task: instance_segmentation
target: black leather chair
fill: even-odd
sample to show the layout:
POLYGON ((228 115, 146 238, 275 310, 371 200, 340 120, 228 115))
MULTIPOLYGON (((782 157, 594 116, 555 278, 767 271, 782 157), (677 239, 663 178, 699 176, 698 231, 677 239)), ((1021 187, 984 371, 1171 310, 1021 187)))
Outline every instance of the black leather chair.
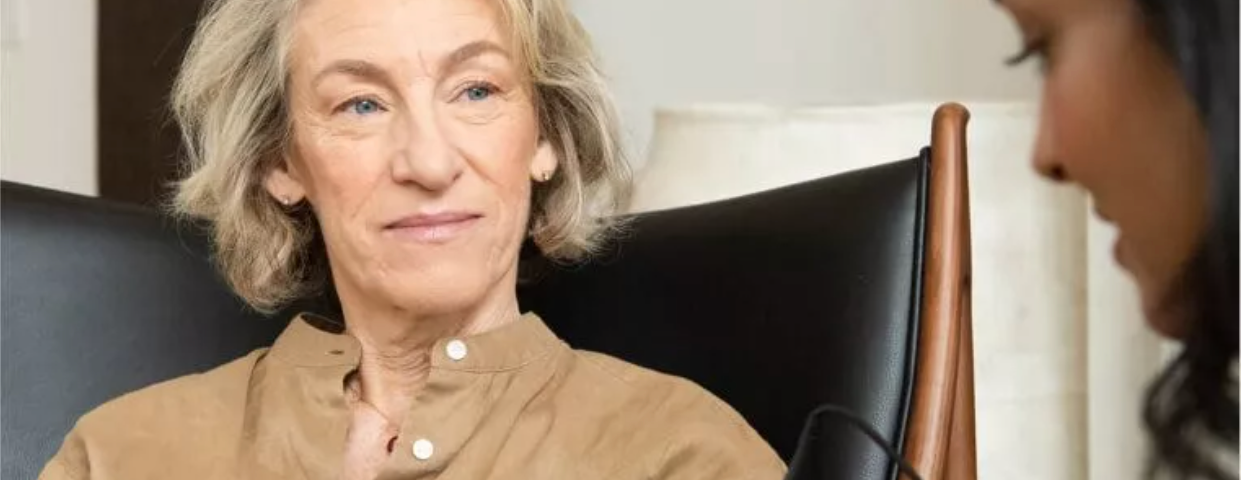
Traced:
MULTIPOLYGON (((519 293, 523 307, 540 313, 556 332, 576 347, 606 352, 645 366, 691 378, 734 405, 786 460, 792 459, 807 414, 819 404, 832 403, 858 414, 901 450, 929 479, 945 476, 945 460, 951 431, 969 427, 969 455, 968 477, 973 478, 973 405, 952 419, 971 375, 953 375, 969 357, 969 316, 937 322, 958 325, 948 333, 928 330, 929 299, 940 280, 928 281, 930 261, 961 265, 943 246, 929 254, 930 226, 963 221, 936 217, 936 167, 957 176, 956 207, 964 210, 964 151, 941 162, 935 145, 913 158, 727 201, 640 215, 610 253, 587 265, 559 267, 527 257, 519 293)), ((202 236, 148 210, 8 183, 0 185, 0 349, 4 479, 34 478, 78 416, 110 398, 160 380, 209 368, 272 342, 287 318, 265 318, 245 308, 223 285, 209 263, 202 236)), ((821 417, 812 430, 795 467, 804 478, 889 479, 897 475, 880 449, 846 423, 821 417)))

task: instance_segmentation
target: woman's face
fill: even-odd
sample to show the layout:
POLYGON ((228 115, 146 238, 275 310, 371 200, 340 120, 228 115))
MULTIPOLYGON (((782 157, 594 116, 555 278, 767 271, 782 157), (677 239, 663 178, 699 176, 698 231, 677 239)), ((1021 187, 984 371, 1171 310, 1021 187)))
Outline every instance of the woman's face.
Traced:
POLYGON ((1208 152, 1206 134, 1188 94, 1184 91, 1172 59, 1158 46, 1134 0, 1000 0, 1013 16, 1032 59, 1042 63, 1044 78, 1041 119, 1034 157, 1034 168, 1048 177, 1076 183, 1089 192, 1099 216, 1118 225, 1117 261, 1134 276, 1140 290, 1147 318, 1153 327, 1167 335, 1180 336, 1186 328, 1169 303, 1178 275, 1193 254, 1204 231, 1207 217, 1208 152))
POLYGON ((526 228, 532 178, 556 168, 555 154, 540 140, 532 94, 499 12, 488 0, 318 0, 305 2, 293 23, 288 98, 293 134, 285 168, 271 171, 265 184, 272 195, 307 199, 322 229, 336 285, 348 311, 350 298, 384 302, 385 307, 431 315, 461 312, 497 295, 513 295, 518 250, 526 228))

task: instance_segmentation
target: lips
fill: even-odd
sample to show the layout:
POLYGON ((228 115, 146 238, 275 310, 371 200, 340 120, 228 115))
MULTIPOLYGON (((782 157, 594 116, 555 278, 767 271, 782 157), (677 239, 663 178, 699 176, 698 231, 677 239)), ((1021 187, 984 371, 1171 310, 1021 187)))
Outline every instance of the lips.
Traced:
POLYGON ((452 211, 429 214, 419 214, 407 216, 385 225, 384 231, 399 238, 426 243, 444 243, 457 237, 474 225, 483 216, 477 213, 452 211))
MULTIPOLYGON (((1112 254, 1115 261, 1120 265, 1125 267, 1125 257, 1126 255, 1124 242, 1120 232, 1118 232, 1112 246, 1112 254)), ((1113 226, 1113 219, 1100 208, 1097 205, 1094 209, 1096 216, 1102 221, 1113 226)))

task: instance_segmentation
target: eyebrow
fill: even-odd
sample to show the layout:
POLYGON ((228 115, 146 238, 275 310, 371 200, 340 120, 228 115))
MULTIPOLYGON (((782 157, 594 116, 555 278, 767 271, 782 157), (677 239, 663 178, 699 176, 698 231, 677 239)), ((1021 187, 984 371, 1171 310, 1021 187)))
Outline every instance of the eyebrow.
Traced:
POLYGON ((512 60, 509 52, 499 45, 493 42, 486 40, 480 40, 463 45, 446 55, 440 62, 438 72, 443 73, 451 71, 466 62, 474 58, 487 54, 497 54, 503 57, 507 60, 512 60))
MULTIPOLYGON (((316 86, 329 76, 335 74, 342 74, 377 82, 391 87, 396 84, 389 72, 379 65, 365 60, 353 59, 344 59, 335 61, 319 71, 312 80, 312 86, 316 86)), ((496 43, 485 40, 479 40, 461 46, 446 55, 440 60, 438 72, 442 74, 453 70, 471 59, 487 54, 498 54, 507 59, 511 59, 508 51, 496 43)))
POLYGON ((311 83, 312 87, 316 86, 328 77, 334 74, 341 74, 364 79, 380 83, 390 87, 396 85, 388 71, 377 65, 368 61, 355 59, 344 59, 332 62, 316 74, 311 83))

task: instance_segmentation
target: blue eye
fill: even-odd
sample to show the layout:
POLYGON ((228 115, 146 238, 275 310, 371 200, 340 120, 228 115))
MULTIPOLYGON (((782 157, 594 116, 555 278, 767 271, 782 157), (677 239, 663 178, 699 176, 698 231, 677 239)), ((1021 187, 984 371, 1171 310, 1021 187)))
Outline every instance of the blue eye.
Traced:
POLYGON ((367 115, 379 112, 381 109, 378 103, 369 99, 359 99, 351 102, 349 106, 353 113, 360 115, 367 115))
POLYGON ((489 87, 480 85, 481 86, 474 86, 470 87, 464 91, 465 98, 471 101, 480 101, 485 100, 491 96, 493 92, 489 87))

